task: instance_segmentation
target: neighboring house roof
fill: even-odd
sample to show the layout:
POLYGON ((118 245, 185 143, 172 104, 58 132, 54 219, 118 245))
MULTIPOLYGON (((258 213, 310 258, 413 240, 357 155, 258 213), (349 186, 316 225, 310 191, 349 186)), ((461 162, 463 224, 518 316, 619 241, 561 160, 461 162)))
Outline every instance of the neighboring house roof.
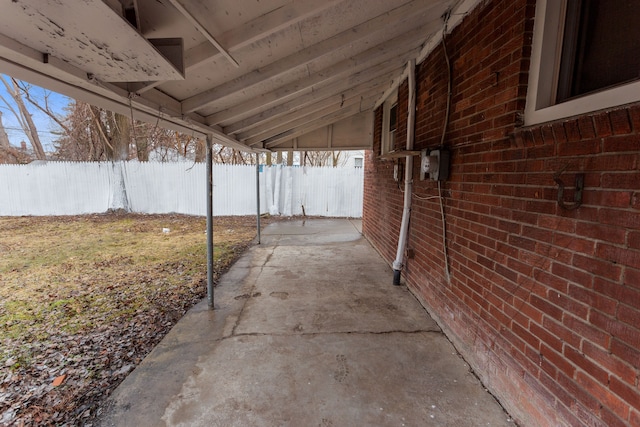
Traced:
POLYGON ((155 122, 158 115, 163 125, 180 130, 214 135, 216 141, 235 148, 254 150, 366 149, 372 147, 372 110, 388 89, 402 81, 407 60, 423 58, 440 39, 444 25, 443 15, 451 12, 450 29, 479 0, 294 0, 84 0, 21 0, 16 2, 4 2, 0 7, 0 71, 95 105, 155 122))

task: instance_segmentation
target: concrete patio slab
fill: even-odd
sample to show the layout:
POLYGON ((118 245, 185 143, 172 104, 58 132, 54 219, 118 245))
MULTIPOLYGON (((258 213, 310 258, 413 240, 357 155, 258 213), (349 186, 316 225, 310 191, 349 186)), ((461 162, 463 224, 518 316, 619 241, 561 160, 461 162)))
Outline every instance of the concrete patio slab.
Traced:
POLYGON ((360 234, 359 221, 327 219, 274 223, 262 232, 262 244, 252 247, 221 280, 216 289, 215 311, 208 310, 205 301, 194 307, 113 394, 98 424, 106 426, 412 426, 513 426, 508 415, 482 386, 434 322, 405 286, 392 287, 392 271, 360 234))

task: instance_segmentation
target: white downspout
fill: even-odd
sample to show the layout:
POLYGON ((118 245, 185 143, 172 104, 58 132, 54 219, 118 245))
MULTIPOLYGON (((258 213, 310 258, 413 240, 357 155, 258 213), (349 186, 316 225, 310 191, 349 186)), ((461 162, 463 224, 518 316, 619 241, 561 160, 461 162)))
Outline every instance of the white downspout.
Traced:
MULTIPOLYGON (((403 266, 403 257, 406 245, 412 200, 413 155, 406 155, 405 174, 404 206, 399 237, 396 258, 392 266, 394 271, 393 280, 393 285, 400 285, 401 270, 403 266)), ((415 73, 415 59, 411 59, 407 65, 408 71, 408 94, 409 98, 408 103, 407 135, 406 150, 409 151, 413 150, 415 133, 414 131, 415 125, 416 94, 415 73)))

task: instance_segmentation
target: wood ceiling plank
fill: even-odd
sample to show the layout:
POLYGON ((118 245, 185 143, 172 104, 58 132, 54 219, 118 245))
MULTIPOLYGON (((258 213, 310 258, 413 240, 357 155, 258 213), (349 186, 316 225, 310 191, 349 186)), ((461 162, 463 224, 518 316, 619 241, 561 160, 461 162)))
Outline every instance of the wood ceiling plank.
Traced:
MULTIPOLYGON (((265 135, 271 136, 301 125, 339 110, 361 102, 363 97, 362 94, 343 99, 337 99, 337 97, 332 97, 312 105, 308 106, 277 121, 271 121, 250 130, 237 135, 238 139, 244 141, 251 141, 255 142, 258 139, 266 139, 265 135)), ((382 93, 377 91, 373 93, 382 93)))
MULTIPOLYGON (((228 31, 218 36, 217 40, 230 51, 238 50, 266 37, 312 16, 317 15, 343 0, 297 0, 256 18, 241 26, 228 31)), ((187 51, 185 55, 185 62, 187 70, 215 61, 219 58, 218 52, 207 43, 203 43, 187 51)))
POLYGON ((390 65, 400 66, 418 53, 426 33, 422 27, 418 27, 391 40, 331 66, 316 73, 301 81, 294 81, 277 89, 206 117, 208 123, 217 124, 229 121, 236 121, 248 117, 253 113, 263 110, 269 107, 309 92, 322 86, 343 79, 348 79, 350 75, 374 70, 378 67, 384 67, 390 65))
MULTIPOLYGON (((241 49, 257 41, 264 39, 273 34, 308 18, 312 16, 317 15, 339 3, 344 0, 326 0, 322 1, 312 0, 296 0, 292 2, 254 19, 243 25, 228 31, 216 37, 219 44, 231 52, 241 49)), ((207 41, 202 43, 187 50, 184 57, 185 71, 188 73, 196 68, 216 61, 222 57, 221 53, 207 41)), ((132 91, 142 93, 161 84, 163 82, 146 82, 133 85, 132 91)))
POLYGON ((329 106, 316 111, 299 116, 285 123, 278 123, 277 126, 268 128, 258 133, 253 133, 245 138, 238 136, 242 141, 249 146, 261 143, 269 140, 277 136, 287 137, 298 128, 306 125, 320 119, 339 112, 345 113, 350 112, 359 111, 361 98, 351 100, 341 107, 329 106))
POLYGON ((369 111, 375 102, 375 97, 365 99, 359 109, 351 107, 335 112, 292 130, 286 134, 276 135, 264 141, 256 141, 255 143, 247 145, 264 145, 264 148, 270 149, 279 145, 287 141, 304 135, 312 131, 364 112, 369 111))
POLYGON ((247 88, 289 72, 294 69, 304 66, 318 59, 330 54, 336 50, 357 40, 365 39, 377 33, 382 32, 388 33, 390 38, 405 31, 406 25, 405 20, 420 20, 416 17, 423 11, 430 9, 433 5, 426 5, 421 1, 417 0, 394 9, 387 13, 376 17, 316 44, 246 74, 227 83, 205 91, 186 99, 182 102, 183 112, 188 113, 198 110, 222 98, 230 96, 247 88))
POLYGON ((249 146, 266 141, 276 137, 286 137, 289 132, 295 132, 299 129, 305 129, 316 121, 334 117, 342 117, 342 114, 354 114, 368 109, 371 104, 371 99, 377 99, 379 93, 375 93, 369 94, 365 97, 355 97, 346 101, 342 106, 334 105, 317 110, 306 111, 302 112, 293 119, 258 134, 254 133, 249 137, 244 139, 242 135, 238 135, 238 139, 249 146))
POLYGON ((193 4, 195 3, 185 0, 168 0, 197 30, 205 37, 210 44, 216 48, 218 52, 230 62, 237 67, 240 65, 238 63, 229 53, 216 39, 208 28, 207 21, 201 22, 202 15, 193 10, 193 4))
MULTIPOLYGON (((80 93, 101 106, 126 112, 132 108, 136 116, 148 121, 155 116, 173 128, 191 129, 202 134, 213 134, 216 140, 234 148, 246 149, 245 141, 260 147, 266 140, 268 147, 278 149, 292 139, 373 107, 370 98, 380 94, 396 76, 402 75, 401 66, 409 59, 418 56, 423 42, 436 32, 433 27, 442 25, 435 11, 447 4, 454 4, 454 0, 400 0, 389 3, 397 15, 392 12, 376 17, 293 55, 287 56, 259 70, 213 88, 222 91, 206 102, 206 108, 185 109, 186 103, 200 83, 196 80, 172 85, 186 91, 183 103, 148 84, 141 96, 131 96, 130 76, 120 83, 107 83, 97 74, 87 77, 88 67, 97 65, 88 60, 77 64, 51 54, 47 64, 41 63, 43 50, 26 44, 22 50, 18 42, 4 43, 0 36, 0 69, 18 72, 28 67, 24 74, 54 86, 64 93, 80 93), (305 69, 310 63, 312 68, 323 68, 293 83, 291 73, 305 69), (359 53, 364 47, 352 47, 351 56, 348 51, 352 41, 366 41, 373 47, 359 53), (419 6, 402 15, 400 1, 419 6), (248 85, 255 96, 251 99, 240 91, 248 85), (338 62, 336 51, 348 58, 338 62), (206 119, 196 112, 208 112, 206 119), (405 23, 416 21, 415 27, 405 23), (380 77, 380 85, 373 81, 380 77), (219 105, 216 99, 225 99, 219 105)), ((327 11, 342 1, 295 0, 232 30, 214 35, 223 48, 240 49, 302 22, 311 29, 317 15, 319 25, 335 11, 327 11)), ((220 58, 220 53, 207 42, 190 50, 187 57, 189 66, 194 68, 220 58)), ((104 4, 99 0, 85 0, 76 8, 77 0, 20 0, 17 4, 26 3, 43 12, 53 5, 78 9, 94 2, 98 11, 104 4)), ((320 27, 312 41, 334 33, 320 27)), ((29 26, 22 35, 30 37, 38 31, 29 26)), ((183 5, 195 5, 200 0, 178 0, 183 5)), ((100 63, 98 68, 101 73, 111 65, 100 63)), ((187 28, 183 17, 181 23, 170 28, 187 28)), ((117 36, 118 30, 110 28, 109 37, 117 36)), ((116 54, 124 52, 128 45, 114 50, 116 54)), ((349 15, 338 17, 347 22, 353 18, 349 15)), ((42 42, 35 36, 29 39, 36 44, 42 42)), ((53 30, 58 23, 53 19, 49 26, 53 30)), ((0 34, 2 26, 7 20, 0 17, 0 34)), ((191 43, 203 40, 196 35, 191 43)), ((56 33, 65 40, 69 35, 56 33)), ((212 96, 204 92, 194 96, 212 96)), ((429 46, 439 43, 435 38, 429 46)), ((463 0, 464 4, 478 0, 463 0)), ((189 34, 196 34, 190 26, 189 34)), ((91 19, 92 25, 100 20, 91 19)))
POLYGON ((373 116, 370 111, 365 111, 333 122, 323 127, 308 131, 292 139, 281 140, 276 143, 279 145, 272 145, 269 150, 276 151, 280 151, 290 149, 294 149, 297 151, 314 150, 326 150, 330 151, 345 150, 360 150, 371 149, 373 140, 373 116))
POLYGON ((385 86, 401 69, 393 69, 392 71, 381 75, 377 74, 373 75, 366 74, 367 81, 361 82, 357 82, 352 79, 345 81, 340 81, 321 90, 299 96, 288 102, 278 105, 251 117, 227 127, 223 127, 224 132, 231 135, 249 131, 266 122, 271 123, 285 115, 289 118, 298 111, 311 106, 318 109, 331 105, 338 105, 345 100, 363 95, 372 91, 378 92, 381 87, 385 86))

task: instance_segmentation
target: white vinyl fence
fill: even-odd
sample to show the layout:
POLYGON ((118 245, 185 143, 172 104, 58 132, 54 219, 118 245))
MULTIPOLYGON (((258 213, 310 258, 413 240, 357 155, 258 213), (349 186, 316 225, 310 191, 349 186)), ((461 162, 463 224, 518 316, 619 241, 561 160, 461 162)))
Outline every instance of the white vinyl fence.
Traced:
MULTIPOLYGON (((86 163, 49 162, 23 165, 0 165, 0 216, 39 215, 70 215, 105 212, 111 209, 121 209, 141 213, 179 213, 206 216, 206 166, 202 163, 178 163, 98 162, 86 163)), ((261 212, 276 215, 305 215, 336 217, 362 217, 363 168, 355 168, 262 166, 260 170, 260 198, 261 212)), ((256 214, 256 166, 213 164, 214 193, 214 216, 256 214)))

